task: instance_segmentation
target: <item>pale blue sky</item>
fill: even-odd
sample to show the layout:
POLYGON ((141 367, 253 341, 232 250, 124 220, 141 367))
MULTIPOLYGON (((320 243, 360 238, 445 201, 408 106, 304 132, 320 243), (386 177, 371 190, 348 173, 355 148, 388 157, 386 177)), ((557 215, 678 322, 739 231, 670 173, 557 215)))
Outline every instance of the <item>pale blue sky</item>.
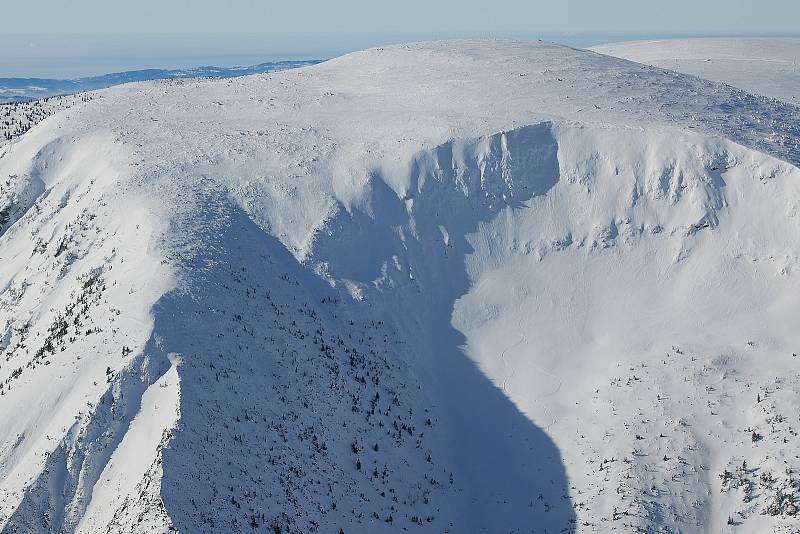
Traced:
POLYGON ((617 33, 748 32, 795 32, 800 30, 800 3, 796 0, 545 0, 401 0, 391 1, 369 0, 300 0, 276 2, 263 0, 140 0, 127 2, 106 0, 30 0, 5 3, 2 10, 4 32, 19 33, 170 32, 294 32, 298 31, 311 32, 452 32, 457 31, 617 33))
POLYGON ((400 0, 389 2, 377 0, 301 0, 277 2, 252 0, 32 0, 7 2, 2 8, 0 30, 0 76, 72 77, 149 67, 186 67, 209 63, 219 65, 249 64, 276 59, 327 58, 360 48, 399 41, 456 37, 499 37, 542 38, 580 46, 615 40, 664 36, 800 34, 800 0, 400 0))

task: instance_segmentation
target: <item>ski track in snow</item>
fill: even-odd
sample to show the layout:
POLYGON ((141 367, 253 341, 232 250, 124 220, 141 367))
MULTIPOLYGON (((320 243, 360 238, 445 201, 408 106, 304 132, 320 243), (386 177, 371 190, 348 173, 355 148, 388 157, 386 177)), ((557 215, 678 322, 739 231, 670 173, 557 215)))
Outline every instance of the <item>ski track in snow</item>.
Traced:
MULTIPOLYGON (((527 345, 528 341, 524 335, 521 335, 519 341, 502 351, 500 355, 500 359, 508 374, 502 381, 502 390, 513 399, 515 397, 514 392, 507 389, 507 382, 515 376, 515 367, 507 363, 506 356, 507 352, 521 345, 527 345)), ((526 365, 531 369, 552 378, 555 384, 555 386, 552 391, 537 392, 537 396, 532 400, 538 401, 546 397, 556 395, 560 390, 562 386, 562 380, 556 375, 540 366, 533 360, 529 360, 526 365)), ((544 430, 549 432, 551 427, 558 421, 549 411, 546 405, 542 407, 550 420, 551 421, 544 426, 544 430)))

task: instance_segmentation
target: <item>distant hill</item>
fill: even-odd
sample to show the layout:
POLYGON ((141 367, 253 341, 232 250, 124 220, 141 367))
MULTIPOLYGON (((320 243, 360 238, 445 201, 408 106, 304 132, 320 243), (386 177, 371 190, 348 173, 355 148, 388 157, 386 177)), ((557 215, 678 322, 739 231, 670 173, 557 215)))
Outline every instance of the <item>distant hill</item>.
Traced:
POLYGON ((257 65, 240 67, 226 67, 204 66, 187 69, 150 69, 120 72, 96 76, 73 79, 20 78, 0 78, 0 103, 21 102, 54 96, 100 89, 130 82, 163 79, 174 79, 198 77, 226 78, 295 68, 318 63, 322 60, 306 60, 302 61, 283 61, 262 63, 257 65))
POLYGON ((696 38, 694 39, 633 41, 593 46, 591 50, 608 55, 728 84, 755 94, 781 99, 796 104, 800 104, 800 38, 696 38))

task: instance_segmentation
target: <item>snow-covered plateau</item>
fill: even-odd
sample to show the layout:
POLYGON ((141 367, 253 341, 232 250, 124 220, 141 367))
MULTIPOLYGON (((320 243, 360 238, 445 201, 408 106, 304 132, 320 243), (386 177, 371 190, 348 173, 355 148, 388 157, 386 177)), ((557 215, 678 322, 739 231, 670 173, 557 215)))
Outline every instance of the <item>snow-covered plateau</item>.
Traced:
POLYGON ((706 38, 642 41, 633 41, 594 46, 592 50, 605 54, 672 70, 731 85, 754 93, 784 100, 800 105, 800 38, 747 37, 743 38, 706 38))
POLYGON ((0 530, 4 533, 55 532, 487 533, 622 532, 799 532, 800 516, 800 107, 700 78, 544 42, 447 41, 372 49, 296 70, 233 79, 147 82, 122 85, 74 99, 0 147, 0 530))

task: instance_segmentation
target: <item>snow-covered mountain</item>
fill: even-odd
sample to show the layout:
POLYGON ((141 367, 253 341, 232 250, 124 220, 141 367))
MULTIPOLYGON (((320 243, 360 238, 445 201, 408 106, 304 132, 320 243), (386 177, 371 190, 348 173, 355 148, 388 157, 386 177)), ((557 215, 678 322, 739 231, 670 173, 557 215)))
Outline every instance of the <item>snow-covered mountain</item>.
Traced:
POLYGON ((641 41, 633 41, 594 46, 592 50, 605 54, 676 71, 731 85, 753 93, 780 99, 800 105, 800 38, 752 37, 732 38, 705 38, 641 41))
POLYGON ((700 79, 580 50, 545 43, 450 41, 368 50, 302 69, 235 79, 135 83, 91 93, 0 148, 0 381, 0 523, 3 532, 576 532, 797 532, 800 491, 800 357, 800 108, 700 79))

